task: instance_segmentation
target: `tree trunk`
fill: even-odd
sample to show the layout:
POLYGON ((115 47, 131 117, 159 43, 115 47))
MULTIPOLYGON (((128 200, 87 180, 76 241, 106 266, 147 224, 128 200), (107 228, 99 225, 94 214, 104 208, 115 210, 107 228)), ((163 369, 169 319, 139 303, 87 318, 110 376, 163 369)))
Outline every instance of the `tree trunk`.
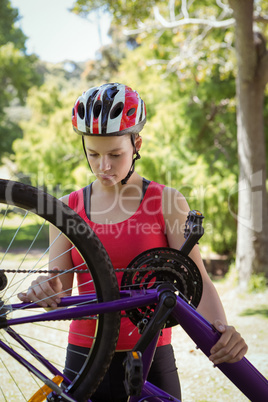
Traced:
POLYGON ((237 125, 238 155, 240 172, 238 190, 238 212, 237 221, 238 225, 237 236, 236 266, 238 270, 240 285, 246 287, 252 273, 264 272, 268 278, 268 225, 266 179, 266 155, 263 114, 264 104, 264 92, 268 77, 268 57, 263 38, 260 34, 253 34, 253 0, 228 0, 233 10, 236 23, 236 49, 238 68, 236 84, 237 102, 237 125))

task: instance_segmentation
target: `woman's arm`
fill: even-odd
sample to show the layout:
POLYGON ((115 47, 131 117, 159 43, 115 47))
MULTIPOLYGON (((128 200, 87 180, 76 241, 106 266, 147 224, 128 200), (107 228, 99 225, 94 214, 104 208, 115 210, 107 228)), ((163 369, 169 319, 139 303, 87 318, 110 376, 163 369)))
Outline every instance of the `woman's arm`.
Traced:
MULTIPOLYGON (((231 326, 227 326, 227 321, 223 307, 217 292, 213 284, 208 275, 202 260, 197 244, 190 253, 189 256, 196 264, 200 271, 203 282, 203 291, 201 300, 197 310, 201 314, 219 330, 222 334, 221 338, 211 350, 211 354, 210 359, 216 364, 224 362, 233 362, 238 361, 243 357, 247 350, 247 346, 244 340, 236 330, 231 326)), ((162 206, 166 227, 166 233, 169 245, 172 248, 179 249, 185 241, 184 236, 184 229, 186 220, 190 209, 186 200, 179 192, 171 188, 165 188, 163 192, 162 206)))
MULTIPOLYGON (((69 272, 73 267, 71 256, 71 249, 72 245, 68 239, 56 228, 50 224, 49 237, 50 244, 49 255, 49 269, 52 270, 59 271, 63 270, 68 272, 63 274, 61 273, 51 273, 47 275, 40 275, 34 280, 26 293, 20 293, 18 296, 21 301, 26 302, 30 302, 30 301, 38 303, 41 307, 50 307, 55 308, 60 301, 61 297, 68 295, 71 295, 73 283, 73 273, 69 272)), ((68 203, 68 196, 62 199, 63 202, 68 203)))

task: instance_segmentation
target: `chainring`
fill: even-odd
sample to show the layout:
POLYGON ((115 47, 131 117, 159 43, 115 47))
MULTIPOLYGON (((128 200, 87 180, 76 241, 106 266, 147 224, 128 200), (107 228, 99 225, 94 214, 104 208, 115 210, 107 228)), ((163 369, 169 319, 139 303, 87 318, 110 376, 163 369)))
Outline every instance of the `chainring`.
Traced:
MULTIPOLYGON (((196 308, 201 300, 203 287, 202 277, 198 268, 194 262, 189 257, 184 255, 178 250, 170 248, 162 247, 151 249, 140 254, 131 261, 124 273, 121 282, 121 290, 140 289, 150 289, 155 288, 162 283, 166 282, 170 283, 174 286, 180 297, 193 307, 196 308)), ((149 306, 133 309, 126 311, 128 318, 138 327, 143 322, 148 322, 153 315, 156 305, 149 306)), ((166 327, 177 325, 177 321, 169 317, 166 324, 166 327)))

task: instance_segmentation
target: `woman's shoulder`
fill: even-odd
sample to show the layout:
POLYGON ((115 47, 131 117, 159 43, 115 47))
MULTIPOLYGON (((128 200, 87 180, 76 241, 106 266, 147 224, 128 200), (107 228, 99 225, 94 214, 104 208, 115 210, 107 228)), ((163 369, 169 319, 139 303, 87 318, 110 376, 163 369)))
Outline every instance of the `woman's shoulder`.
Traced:
POLYGON ((186 199, 182 193, 176 189, 171 187, 165 186, 163 191, 162 200, 162 207, 163 213, 165 216, 172 215, 175 213, 177 215, 188 213, 189 209, 189 206, 186 199))
POLYGON ((154 181, 149 181, 145 179, 142 179, 149 183, 149 187, 153 192, 162 193, 162 201, 163 211, 166 209, 170 210, 175 208, 174 207, 180 208, 184 211, 189 209, 188 203, 187 203, 186 199, 182 193, 176 189, 154 181))
POLYGON ((73 202, 77 200, 77 197, 78 199, 81 193, 82 195, 85 188, 81 188, 79 189, 74 191, 67 195, 64 195, 58 199, 67 205, 69 205, 70 201, 73 202))
POLYGON ((185 198, 182 193, 178 190, 172 187, 166 186, 164 186, 163 196, 168 197, 172 196, 174 198, 185 199, 185 198))

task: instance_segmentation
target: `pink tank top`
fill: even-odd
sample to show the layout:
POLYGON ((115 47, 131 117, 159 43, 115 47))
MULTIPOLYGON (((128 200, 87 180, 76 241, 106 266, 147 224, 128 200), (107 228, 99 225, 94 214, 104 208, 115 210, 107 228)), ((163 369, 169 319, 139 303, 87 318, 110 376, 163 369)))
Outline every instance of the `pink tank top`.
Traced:
MULTIPOLYGON (((104 246, 110 258, 114 268, 126 268, 132 260, 139 254, 151 248, 160 247, 168 247, 167 239, 165 233, 165 224, 162 212, 162 194, 164 186, 154 182, 150 182, 140 205, 136 212, 128 219, 119 223, 113 224, 101 224, 95 223, 90 220, 90 216, 86 209, 90 201, 90 196, 87 198, 89 186, 74 192, 69 195, 69 206, 73 209, 86 221, 96 234, 104 246)), ((88 320, 74 321, 70 324, 69 343, 80 346, 89 347, 91 346, 95 328, 94 321, 88 320)), ((121 320, 120 332, 117 346, 117 350, 129 350, 133 348, 140 337, 137 329, 127 317, 123 317, 121 320)), ((77 279, 80 294, 91 290, 89 283, 90 274, 78 274, 77 279)), ((163 330, 158 342, 158 346, 169 344, 171 341, 171 328, 163 330)), ((75 267, 82 263, 81 257, 76 250, 72 250, 72 259, 75 267)), ((117 273, 118 282, 120 287, 122 273, 117 273)))

